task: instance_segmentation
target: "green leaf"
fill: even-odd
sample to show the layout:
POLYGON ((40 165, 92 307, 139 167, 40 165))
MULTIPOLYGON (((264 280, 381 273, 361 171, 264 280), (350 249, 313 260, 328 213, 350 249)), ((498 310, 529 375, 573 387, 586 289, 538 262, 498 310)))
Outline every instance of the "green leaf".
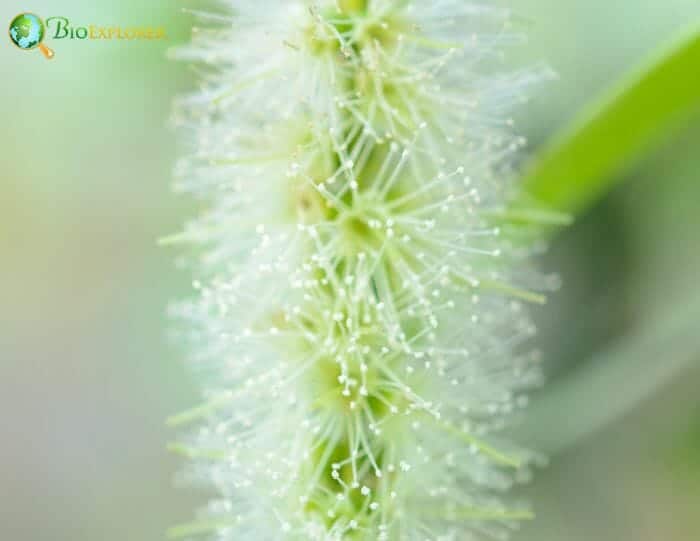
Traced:
MULTIPOLYGON (((576 117, 572 124, 552 140, 526 173, 524 183, 525 192, 535 200, 549 208, 565 213, 578 214, 609 190, 625 168, 656 144, 660 143, 692 115, 700 110, 700 25, 696 25, 642 66, 624 78, 576 117)), ((530 206, 529 202, 521 201, 514 206, 530 206)))
POLYGON ((700 367, 700 334, 697 329, 700 318, 700 294, 690 295, 683 305, 671 308, 636 328, 607 349, 598 353, 561 381, 554 383, 534 400, 522 425, 518 427, 518 437, 529 442, 537 449, 550 454, 556 454, 563 451, 617 420, 663 388, 684 375, 688 370, 700 367))

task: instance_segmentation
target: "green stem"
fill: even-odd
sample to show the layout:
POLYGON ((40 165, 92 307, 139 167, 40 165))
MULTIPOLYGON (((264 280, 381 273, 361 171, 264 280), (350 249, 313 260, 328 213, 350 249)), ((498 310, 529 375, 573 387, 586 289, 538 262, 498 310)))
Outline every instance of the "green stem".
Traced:
POLYGON ((361 13, 365 12, 367 8, 367 0, 339 0, 339 6, 342 12, 347 13, 345 14, 361 13))

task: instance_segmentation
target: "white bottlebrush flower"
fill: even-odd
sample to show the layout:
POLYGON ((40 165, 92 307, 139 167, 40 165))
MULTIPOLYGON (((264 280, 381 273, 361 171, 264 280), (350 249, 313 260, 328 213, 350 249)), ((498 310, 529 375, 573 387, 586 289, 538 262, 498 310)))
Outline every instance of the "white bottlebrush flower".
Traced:
POLYGON ((527 476, 528 454, 497 438, 507 416, 525 405, 525 392, 540 381, 537 356, 522 346, 534 331, 522 302, 541 298, 534 290, 548 285, 521 262, 529 251, 517 228, 505 224, 501 214, 514 190, 508 163, 524 142, 511 133, 510 109, 522 102, 542 71, 502 72, 502 49, 520 41, 503 9, 462 0, 228 0, 225 15, 201 14, 205 25, 177 55, 202 67, 202 89, 179 104, 175 120, 184 127, 190 152, 178 165, 178 187, 203 198, 207 210, 176 239, 197 244, 195 298, 176 307, 179 316, 186 318, 194 345, 193 362, 205 388, 205 403, 172 419, 174 424, 197 423, 187 439, 173 448, 193 458, 193 476, 214 485, 220 494, 195 523, 172 530, 174 537, 206 536, 220 541, 313 540, 455 540, 500 539, 530 512, 502 504, 499 494, 527 476))

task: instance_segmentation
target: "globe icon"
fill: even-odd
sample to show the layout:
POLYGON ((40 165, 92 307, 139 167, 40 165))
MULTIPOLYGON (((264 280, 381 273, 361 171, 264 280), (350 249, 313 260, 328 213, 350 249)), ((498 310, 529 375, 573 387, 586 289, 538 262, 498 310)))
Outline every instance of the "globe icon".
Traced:
POLYGON ((43 21, 37 16, 31 13, 22 13, 14 18, 10 24, 9 31, 10 38, 15 45, 21 49, 26 50, 31 50, 38 47, 47 58, 53 57, 53 51, 41 43, 45 34, 45 29, 43 21))

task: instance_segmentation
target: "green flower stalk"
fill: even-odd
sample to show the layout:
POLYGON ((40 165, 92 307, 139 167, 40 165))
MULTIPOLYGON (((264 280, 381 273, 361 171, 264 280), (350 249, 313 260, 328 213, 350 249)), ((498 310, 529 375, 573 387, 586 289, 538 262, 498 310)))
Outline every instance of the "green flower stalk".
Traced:
POLYGON ((172 449, 192 458, 191 476, 215 487, 219 494, 193 523, 171 530, 172 537, 235 540, 363 541, 503 539, 530 511, 501 503, 501 493, 527 478, 532 455, 503 440, 498 434, 509 416, 526 405, 526 392, 541 381, 537 355, 525 345, 534 330, 523 301, 539 301, 547 282, 523 262, 531 252, 519 229, 502 219, 514 191, 509 163, 524 141, 511 133, 510 109, 524 102, 531 86, 543 78, 543 70, 503 71, 502 49, 520 42, 504 9, 460 0, 231 0, 225 15, 201 14, 206 24, 177 56, 201 66, 202 89, 179 103, 175 120, 184 128, 190 152, 178 165, 178 187, 203 198, 205 211, 175 239, 195 243, 195 298, 176 307, 194 344, 192 360, 204 386, 204 403, 171 419, 173 425, 192 423, 197 427, 172 449))

